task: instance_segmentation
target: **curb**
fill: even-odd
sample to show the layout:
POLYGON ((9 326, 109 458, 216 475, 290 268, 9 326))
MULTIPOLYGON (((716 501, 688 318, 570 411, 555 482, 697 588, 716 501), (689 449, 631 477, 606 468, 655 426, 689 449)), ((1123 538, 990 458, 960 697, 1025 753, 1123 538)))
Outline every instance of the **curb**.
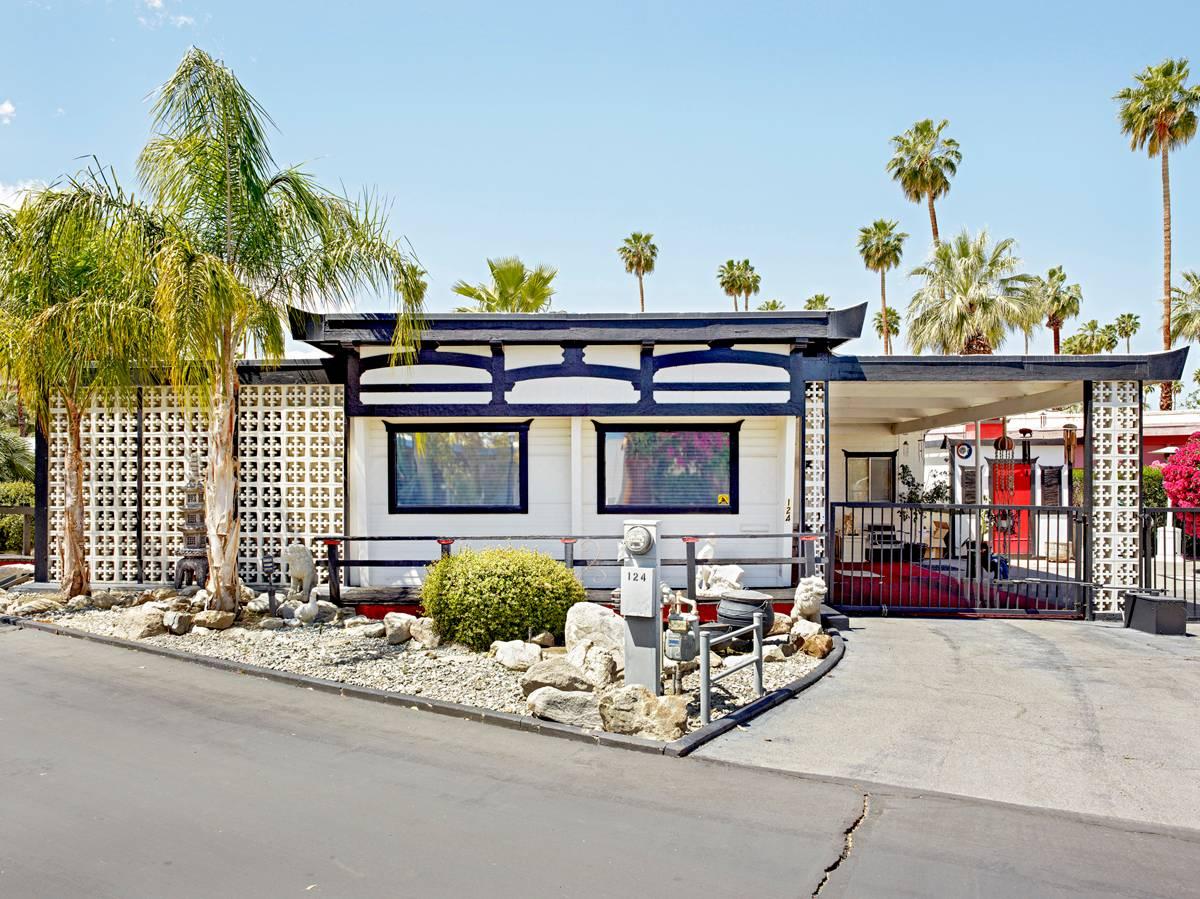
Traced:
POLYGON ((745 724, 769 710, 798 695, 821 679, 840 662, 845 653, 845 643, 837 628, 830 628, 825 631, 833 638, 834 647, 830 653, 817 667, 781 688, 772 691, 750 703, 673 742, 666 745, 664 754, 673 757, 685 757, 700 747, 734 728, 745 724))
POLYGON ((837 630, 828 631, 834 640, 834 649, 818 667, 801 678, 676 741, 665 743, 634 736, 590 731, 570 725, 447 701, 396 693, 375 688, 359 686, 147 644, 8 615, 0 615, 0 624, 83 640, 215 669, 332 694, 406 708, 589 744, 680 758, 713 739, 803 691, 835 666, 844 653, 844 644, 837 630))

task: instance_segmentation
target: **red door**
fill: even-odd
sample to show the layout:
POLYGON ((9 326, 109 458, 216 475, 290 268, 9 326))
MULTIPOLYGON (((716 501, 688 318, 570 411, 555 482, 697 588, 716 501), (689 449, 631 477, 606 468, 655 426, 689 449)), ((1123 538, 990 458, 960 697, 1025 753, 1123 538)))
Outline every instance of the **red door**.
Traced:
POLYGON ((1032 506, 1032 463, 1008 462, 992 465, 991 472, 993 505, 999 507, 993 511, 991 521, 991 545, 992 551, 1011 556, 1025 556, 1029 553, 1032 539, 1030 510, 1002 508, 1006 506, 1032 506))

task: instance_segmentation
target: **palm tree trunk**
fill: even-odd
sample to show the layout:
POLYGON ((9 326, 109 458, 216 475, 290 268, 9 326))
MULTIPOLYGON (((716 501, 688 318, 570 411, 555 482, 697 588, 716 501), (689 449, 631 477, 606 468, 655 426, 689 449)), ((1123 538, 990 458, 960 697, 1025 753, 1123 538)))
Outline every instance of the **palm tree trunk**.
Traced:
POLYGON ((1060 342, 1061 326, 1054 326, 1051 328, 1053 337, 1053 353, 1056 355, 1060 354, 1060 342))
POLYGON ((881 306, 883 326, 884 349, 885 355, 891 355, 890 324, 886 302, 886 293, 885 270, 880 268, 881 306))
POLYGON ((748 292, 744 294, 744 307, 743 311, 749 311, 749 303, 750 293, 748 292))
POLYGON ((640 311, 644 313, 645 311, 644 289, 643 282, 643 276, 640 271, 637 276, 638 278, 639 291, 640 311))
POLYGON ((237 480, 237 464, 234 448, 237 380, 232 338, 227 330, 222 367, 212 388, 208 435, 209 448, 208 473, 206 488, 206 522, 210 565, 209 608, 226 611, 236 611, 239 597, 240 583, 237 566, 240 525, 236 510, 237 480))
MULTIPOLYGON (((1172 345, 1171 334, 1171 264, 1172 250, 1170 188, 1168 154, 1168 143, 1164 140, 1161 144, 1161 167, 1163 214, 1163 318, 1162 329, 1164 350, 1170 350, 1172 345)), ((1166 411, 1173 409, 1172 384, 1164 381, 1160 386, 1160 409, 1166 411)))
POLYGON ((86 555, 84 524, 83 463, 81 440, 81 422, 82 414, 77 404, 70 398, 64 396, 67 416, 67 447, 65 464, 64 529, 60 546, 61 588, 63 596, 70 597, 90 593, 90 576, 86 555))
POLYGON ((933 196, 928 194, 927 199, 928 211, 930 219, 933 241, 935 248, 940 245, 939 233, 935 209, 933 196))

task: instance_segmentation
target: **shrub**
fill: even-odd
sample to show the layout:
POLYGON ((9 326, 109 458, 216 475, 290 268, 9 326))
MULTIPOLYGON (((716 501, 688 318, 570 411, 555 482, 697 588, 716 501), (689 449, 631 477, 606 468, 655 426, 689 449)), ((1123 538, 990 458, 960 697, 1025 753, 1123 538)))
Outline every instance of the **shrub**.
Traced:
POLYGON ((562 563, 543 553, 518 548, 494 548, 478 552, 468 549, 436 561, 429 569, 422 591, 422 600, 426 614, 432 618, 440 637, 480 651, 488 649, 495 640, 524 639, 543 630, 562 636, 568 608, 586 598, 582 583, 562 563))
MULTIPOLYGON (((1144 466, 1142 470, 1142 488, 1143 506, 1147 508, 1160 509, 1167 508, 1168 500, 1163 484, 1163 473, 1161 467, 1153 466, 1144 466)), ((1155 527, 1165 525, 1166 512, 1154 512, 1153 515, 1155 527)))
MULTIPOLYGON (((1192 435, 1188 440, 1170 459, 1162 468, 1163 487, 1173 506, 1181 508, 1194 508, 1200 505, 1200 432, 1192 435)), ((1191 537, 1200 536, 1200 514, 1173 513, 1176 522, 1182 525, 1184 533, 1191 537)))
MULTIPOLYGON (((34 483, 27 481, 11 481, 9 482, 0 482, 0 506, 33 506, 35 497, 34 483)), ((23 517, 18 515, 0 515, 0 551, 8 553, 20 553, 21 547, 23 517)))

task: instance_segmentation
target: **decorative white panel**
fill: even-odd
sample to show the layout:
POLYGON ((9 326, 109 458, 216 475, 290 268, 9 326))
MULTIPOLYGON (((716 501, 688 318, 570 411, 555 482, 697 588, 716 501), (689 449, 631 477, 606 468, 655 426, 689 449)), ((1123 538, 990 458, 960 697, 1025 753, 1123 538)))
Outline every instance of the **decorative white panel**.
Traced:
POLYGON ((1138 381, 1113 381, 1093 383, 1091 413, 1087 436, 1092 442, 1092 537, 1093 580, 1098 586, 1095 598, 1096 614, 1115 614, 1121 611, 1121 593, 1138 585, 1138 557, 1140 476, 1139 412, 1142 399, 1138 381))
POLYGON ((814 382, 805 383, 804 436, 804 462, 803 481, 804 503, 804 527, 807 532, 825 533, 827 455, 826 428, 825 382, 814 382))
MULTIPOLYGON (((343 532, 344 441, 341 385, 244 385, 239 392, 238 448, 241 480, 239 502, 242 524, 239 573, 249 583, 260 583, 259 564, 264 548, 278 557, 284 542, 308 542, 319 560, 322 550, 315 538, 343 532)), ((82 430, 88 554, 94 583, 129 583, 137 581, 137 418, 133 399, 116 408, 93 407, 83 417, 82 430)), ((194 451, 204 465, 208 443, 202 410, 195 404, 185 408, 168 387, 143 387, 143 574, 145 583, 171 582, 182 545, 180 526, 187 456, 194 451)), ((66 414, 58 407, 53 412, 49 451, 49 568, 52 581, 60 577, 58 539, 63 523, 66 414)))

